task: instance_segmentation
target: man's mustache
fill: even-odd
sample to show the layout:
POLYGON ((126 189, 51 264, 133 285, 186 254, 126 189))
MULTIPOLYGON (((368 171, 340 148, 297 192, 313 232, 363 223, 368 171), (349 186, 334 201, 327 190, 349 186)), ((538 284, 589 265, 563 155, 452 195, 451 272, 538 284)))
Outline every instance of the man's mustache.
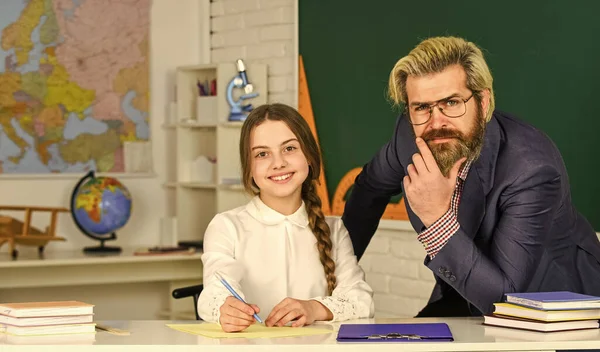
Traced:
POLYGON ((460 140, 464 140, 464 137, 460 132, 446 129, 437 129, 433 130, 430 130, 424 133, 421 137, 423 140, 427 142, 433 139, 438 138, 456 138, 460 140))

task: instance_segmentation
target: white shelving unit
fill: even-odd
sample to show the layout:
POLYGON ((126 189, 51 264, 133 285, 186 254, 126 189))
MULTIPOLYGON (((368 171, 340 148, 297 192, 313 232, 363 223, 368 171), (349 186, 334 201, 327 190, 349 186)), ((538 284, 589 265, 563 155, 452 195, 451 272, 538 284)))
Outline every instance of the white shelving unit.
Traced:
MULTIPOLYGON (((216 213, 228 210, 247 203, 250 197, 240 184, 229 184, 233 178, 241 180, 241 166, 239 156, 239 142, 242 122, 233 122, 228 120, 230 109, 226 99, 226 91, 228 83, 237 73, 235 62, 225 64, 209 64, 178 67, 176 71, 177 107, 176 120, 163 127, 167 134, 175 141, 168 152, 168 168, 172 170, 163 186, 168 194, 169 216, 176 219, 177 241, 197 241, 202 240, 207 226, 216 213), (211 165, 214 170, 210 181, 200 182, 194 178, 194 162, 201 156, 216 158, 216 163, 211 165), (216 96, 199 97, 197 83, 209 81, 216 79, 216 96), (213 112, 198 117, 197 104, 213 112), (212 99, 212 101, 202 101, 198 104, 198 99, 212 99)), ((267 102, 267 66, 264 64, 245 62, 248 79, 259 96, 243 102, 256 107, 267 102)), ((240 88, 233 91, 235 100, 242 93, 240 88)))

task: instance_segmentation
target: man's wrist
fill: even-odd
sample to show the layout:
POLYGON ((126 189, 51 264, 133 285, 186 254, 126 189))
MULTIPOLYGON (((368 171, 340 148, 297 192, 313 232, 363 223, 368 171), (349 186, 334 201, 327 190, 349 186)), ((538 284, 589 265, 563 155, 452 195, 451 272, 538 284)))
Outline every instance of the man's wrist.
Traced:
POLYGON ((434 216, 430 217, 433 219, 422 219, 423 225, 427 228, 428 228, 438 221, 443 217, 450 211, 450 207, 447 208, 447 209, 440 213, 439 212, 439 216, 434 216))
POLYGON ((417 238, 424 246, 427 253, 432 260, 449 240, 459 229, 460 227, 458 220, 454 212, 450 209, 439 219, 428 228, 418 234, 417 238))

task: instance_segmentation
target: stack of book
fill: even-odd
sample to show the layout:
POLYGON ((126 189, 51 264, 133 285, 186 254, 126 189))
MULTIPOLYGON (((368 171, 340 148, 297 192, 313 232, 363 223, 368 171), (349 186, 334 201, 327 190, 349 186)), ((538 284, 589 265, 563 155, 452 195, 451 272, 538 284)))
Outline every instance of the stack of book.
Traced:
POLYGON ((41 336, 71 334, 90 334, 92 337, 95 332, 95 324, 93 321, 93 305, 77 301, 55 301, 53 302, 38 302, 10 303, 0 304, 0 333, 13 336, 41 336))
POLYGON ((484 324, 489 325, 544 332, 549 332, 599 328, 600 310, 600 297, 580 294, 567 291, 557 291, 553 292, 541 292, 513 293, 505 295, 505 302, 494 304, 495 308, 493 314, 484 316, 484 324))

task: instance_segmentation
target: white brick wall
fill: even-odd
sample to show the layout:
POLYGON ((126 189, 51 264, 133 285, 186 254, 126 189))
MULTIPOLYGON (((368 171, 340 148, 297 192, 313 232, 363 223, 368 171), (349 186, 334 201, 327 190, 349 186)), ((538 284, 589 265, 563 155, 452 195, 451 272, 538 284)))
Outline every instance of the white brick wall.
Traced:
MULTIPOLYGON (((211 63, 232 62, 239 58, 249 61, 268 64, 268 103, 280 102, 295 106, 297 91, 294 77, 297 54, 296 50, 297 42, 295 35, 296 18, 295 9, 295 0, 216 0, 210 3, 211 23, 211 63)), ((252 80, 251 71, 248 78, 252 80)))
POLYGON ((421 244, 416 240, 416 234, 407 221, 400 221, 382 220, 376 233, 359 263, 365 271, 367 281, 374 290, 376 317, 413 317, 424 307, 430 295, 434 285, 433 273, 422 263, 425 256, 425 251, 421 244))

